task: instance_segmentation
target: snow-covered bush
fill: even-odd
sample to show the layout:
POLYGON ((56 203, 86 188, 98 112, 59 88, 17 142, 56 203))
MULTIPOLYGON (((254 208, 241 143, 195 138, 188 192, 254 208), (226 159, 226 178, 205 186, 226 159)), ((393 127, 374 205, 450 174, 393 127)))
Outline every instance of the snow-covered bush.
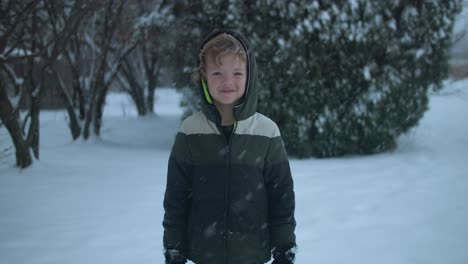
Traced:
POLYGON ((460 1, 421 0, 417 1, 374 1, 360 0, 310 1, 306 4, 300 0, 284 1, 231 1, 223 25, 239 30, 245 34, 256 51, 259 70, 259 83, 261 87, 259 110, 277 122, 280 127, 289 153, 301 157, 324 157, 351 154, 364 154, 380 152, 394 148, 397 137, 416 125, 427 109, 427 90, 440 88, 442 80, 446 77, 448 52, 455 15, 460 10, 460 1))

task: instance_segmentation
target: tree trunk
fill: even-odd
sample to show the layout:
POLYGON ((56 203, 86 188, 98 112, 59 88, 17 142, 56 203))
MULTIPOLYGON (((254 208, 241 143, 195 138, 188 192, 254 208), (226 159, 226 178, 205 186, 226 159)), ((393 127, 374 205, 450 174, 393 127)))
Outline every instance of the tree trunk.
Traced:
MULTIPOLYGON (((43 76, 41 78, 41 82, 38 88, 32 84, 33 89, 39 89, 39 91, 34 90, 30 91, 31 105, 29 110, 31 118, 31 122, 28 130, 27 141, 27 145, 30 146, 36 159, 39 159, 40 135, 40 121, 39 117, 40 111, 40 104, 42 96, 45 90, 45 81, 43 76)), ((42 71, 42 76, 45 74, 45 71, 42 71)), ((31 79, 32 81, 32 74, 31 79)))
POLYGON ((137 110, 138 116, 144 116, 148 113, 147 108, 145 104, 144 91, 138 84, 139 83, 132 83, 129 85, 132 85, 131 91, 129 91, 129 93, 135 105, 137 110))
POLYGON ((147 109, 149 113, 154 113, 154 105, 155 87, 153 86, 149 86, 148 89, 147 100, 147 104, 146 102, 147 109))
POLYGON ((133 99, 135 102, 137 108, 138 116, 143 116, 147 115, 148 112, 145 103, 144 96, 139 96, 133 99))
POLYGON ((148 69, 147 68, 148 88, 148 92, 146 100, 146 105, 149 113, 155 113, 154 105, 155 99, 155 92, 160 72, 161 67, 159 67, 159 63, 153 62, 152 68, 148 69), (156 67, 156 71, 154 73, 154 67, 156 67))
MULTIPOLYGON (((99 95, 102 93, 101 89, 105 89, 103 84, 104 82, 104 73, 106 69, 106 63, 108 50, 106 49, 100 60, 99 66, 97 71, 96 76, 91 87, 91 96, 89 102, 88 110, 86 114, 84 127, 83 134, 85 140, 89 139, 90 133, 90 129, 91 123, 95 123, 97 119, 95 115, 98 111, 97 108, 99 99, 99 95)), ((96 131, 96 125, 94 125, 94 131, 96 131)))
MULTIPOLYGON (((79 118, 80 120, 84 120, 86 114, 85 107, 86 101, 85 103, 85 98, 83 88, 81 87, 79 73, 77 69, 75 69, 75 66, 72 66, 72 83, 73 95, 72 106, 73 108, 77 107, 79 110, 79 118)), ((63 87, 62 91, 65 88, 63 87)))
MULTIPOLYGON (((70 128, 73 140, 76 140, 81 134, 81 127, 78 118, 74 109, 73 103, 64 86, 63 82, 58 74, 58 73, 55 69, 54 71, 55 77, 57 81, 58 85, 58 92, 60 96, 61 97, 66 109, 69 117, 69 128, 70 128)), ((83 110, 83 119, 84 117, 84 109, 82 110, 80 105, 80 116, 83 110)))
POLYGON ((37 95, 31 98, 32 103, 30 111, 31 115, 31 123, 29 128, 28 137, 28 141, 27 139, 28 144, 32 149, 34 155, 36 159, 39 159, 39 146, 40 142, 39 138, 40 134, 39 126, 40 120, 39 121, 40 105, 40 97, 41 96, 37 95))
POLYGON ((83 129, 83 136, 86 141, 89 138, 90 134, 89 128, 90 128, 91 121, 93 120, 92 116, 94 112, 93 108, 95 107, 94 100, 94 96, 91 97, 91 98, 89 107, 85 116, 85 121, 83 129))
POLYGON ((61 95, 70 119, 69 122, 69 126, 72 136, 73 140, 75 140, 79 138, 81 134, 81 127, 76 114, 72 105, 68 98, 63 98, 67 96, 66 95, 62 95, 62 92, 61 95))
POLYGON ((100 129, 101 129, 103 113, 105 102, 106 97, 110 84, 106 84, 98 93, 95 108, 94 106, 95 111, 94 114, 94 123, 93 121, 94 128, 94 132, 98 137, 100 134, 100 129))
POLYGON ((83 130, 83 136, 86 141, 89 138, 90 134, 90 128, 91 124, 94 120, 94 116, 96 104, 95 102, 96 100, 97 92, 96 90, 100 87, 93 85, 92 88, 91 96, 89 100, 89 103, 88 108, 86 112, 83 130))
POLYGON ((144 91, 142 87, 137 84, 139 83, 133 83, 132 91, 130 93, 131 97, 133 100, 137 109, 138 115, 139 116, 144 116, 148 113, 147 108, 145 104, 144 91))
POLYGON ((135 105, 137 110, 138 116, 145 116, 147 113, 147 107, 145 104, 144 88, 136 79, 134 71, 132 71, 133 66, 129 62, 128 58, 124 58, 123 63, 121 67, 121 71, 123 74, 123 76, 128 83, 130 89, 125 89, 126 91, 131 97, 135 105))
POLYGON ((0 79, 0 116, 10 135, 14 144, 16 152, 16 164, 18 167, 25 168, 32 164, 32 159, 27 142, 24 139, 23 134, 17 119, 13 108, 7 94, 6 90, 3 86, 3 84, 0 79))

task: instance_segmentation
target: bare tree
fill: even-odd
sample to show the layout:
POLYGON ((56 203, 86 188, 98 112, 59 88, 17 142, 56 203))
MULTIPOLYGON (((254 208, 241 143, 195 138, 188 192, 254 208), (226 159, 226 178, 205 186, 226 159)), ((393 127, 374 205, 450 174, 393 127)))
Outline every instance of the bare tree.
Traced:
POLYGON ((65 47, 69 37, 77 27, 87 10, 78 0, 69 5, 62 4, 60 11, 67 18, 55 27, 55 34, 50 34, 49 20, 53 19, 48 10, 48 2, 39 0, 25 2, 19 1, 8 1, 0 5, 2 16, 0 30, 2 34, 0 38, 0 69, 10 82, 6 83, 2 81, 0 85, 0 113, 15 146, 17 166, 24 168, 29 166, 33 162, 29 150, 31 148, 36 158, 39 158, 39 123, 40 101, 45 91, 44 82, 45 72, 52 72, 52 66, 65 47), (21 121, 18 103, 23 95, 27 95, 30 100, 29 107, 25 118, 21 121), (7 85, 14 87, 17 99, 13 100, 8 96, 7 85), (22 71, 14 69, 19 64, 22 71), (22 131, 27 127, 27 133, 22 131))
MULTIPOLYGON (((13 1, 9 1, 0 5, 2 16, 0 27, 1 34, 0 39, 0 69, 6 78, 0 80, 0 116, 8 131, 14 144, 16 151, 16 165, 23 168, 28 167, 32 162, 32 158, 29 149, 29 145, 20 124, 19 111, 19 105, 18 103, 22 96, 24 79, 18 76, 14 69, 12 68, 13 64, 21 61, 28 57, 37 56, 26 51, 25 47, 30 39, 24 33, 27 29, 28 25, 27 23, 32 21, 33 14, 41 1, 31 1, 24 3, 13 1), (9 97, 5 81, 10 80, 9 84, 14 87, 16 98, 13 99, 9 97)), ((30 133, 35 129, 31 125, 30 133)))
POLYGON ((122 24, 127 22, 128 18, 124 16, 123 9, 127 1, 122 0, 108 0, 99 2, 99 4, 94 6, 95 12, 88 19, 80 30, 71 36, 71 40, 65 53, 65 57, 70 67, 72 78, 71 86, 64 82, 60 74, 56 74, 63 100, 70 118, 70 127, 73 138, 75 139, 81 136, 87 140, 91 134, 91 126, 93 135, 99 136, 102 120, 103 109, 107 93, 124 60, 136 46, 136 42, 131 39, 127 32, 122 31, 122 24), (73 95, 69 94, 70 89, 73 95))
POLYGON ((140 0, 130 6, 133 8, 129 11, 134 18, 134 21, 127 30, 135 32, 132 37, 138 40, 138 45, 133 53, 133 56, 125 58, 118 79, 121 89, 130 95, 137 109, 138 115, 142 116, 148 113, 154 113, 154 99, 155 91, 159 81, 161 70, 167 59, 170 53, 168 49, 169 43, 163 43, 168 41, 168 33, 170 26, 174 21, 174 16, 171 15, 173 3, 169 1, 148 1, 140 0))

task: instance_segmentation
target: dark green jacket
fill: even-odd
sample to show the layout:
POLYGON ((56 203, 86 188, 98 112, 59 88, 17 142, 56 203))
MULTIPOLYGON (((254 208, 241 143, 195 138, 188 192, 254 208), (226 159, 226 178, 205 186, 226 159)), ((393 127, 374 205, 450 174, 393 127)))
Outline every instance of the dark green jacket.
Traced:
POLYGON ((204 95, 202 101, 202 111, 191 116, 184 121, 178 133, 169 159, 167 183, 164 204, 165 212, 163 224, 164 228, 164 248, 178 250, 189 259, 198 264, 258 264, 267 262, 271 256, 271 249, 277 246, 295 244, 295 220, 294 216, 295 200, 293 185, 288 159, 278 127, 273 121, 256 111, 258 93, 256 85, 256 69, 255 60, 245 39, 234 32, 222 30, 211 34, 204 43, 221 32, 227 32, 239 39, 247 51, 248 73, 246 92, 240 104, 234 107, 234 117, 237 122, 229 140, 223 135, 220 116, 214 105, 210 104, 204 95))

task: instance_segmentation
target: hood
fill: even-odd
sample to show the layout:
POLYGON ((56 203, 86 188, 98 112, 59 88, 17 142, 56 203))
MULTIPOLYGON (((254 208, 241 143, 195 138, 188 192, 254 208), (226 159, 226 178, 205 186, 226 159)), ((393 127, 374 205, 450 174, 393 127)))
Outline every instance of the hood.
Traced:
MULTIPOLYGON (((246 53, 247 61, 247 76, 245 93, 238 104, 233 107, 234 120, 239 121, 244 120, 254 115, 257 110, 258 93, 257 84, 257 71, 255 58, 252 50, 247 40, 240 34, 234 31, 226 29, 217 29, 208 35, 201 45, 200 50, 201 51, 205 44, 212 39, 222 33, 226 33, 238 39, 243 46, 246 53)), ((201 107, 202 111, 207 117, 210 120, 217 124, 221 124, 221 117, 214 104, 210 103, 205 95, 201 81, 199 82, 199 90, 201 94, 201 107)))

